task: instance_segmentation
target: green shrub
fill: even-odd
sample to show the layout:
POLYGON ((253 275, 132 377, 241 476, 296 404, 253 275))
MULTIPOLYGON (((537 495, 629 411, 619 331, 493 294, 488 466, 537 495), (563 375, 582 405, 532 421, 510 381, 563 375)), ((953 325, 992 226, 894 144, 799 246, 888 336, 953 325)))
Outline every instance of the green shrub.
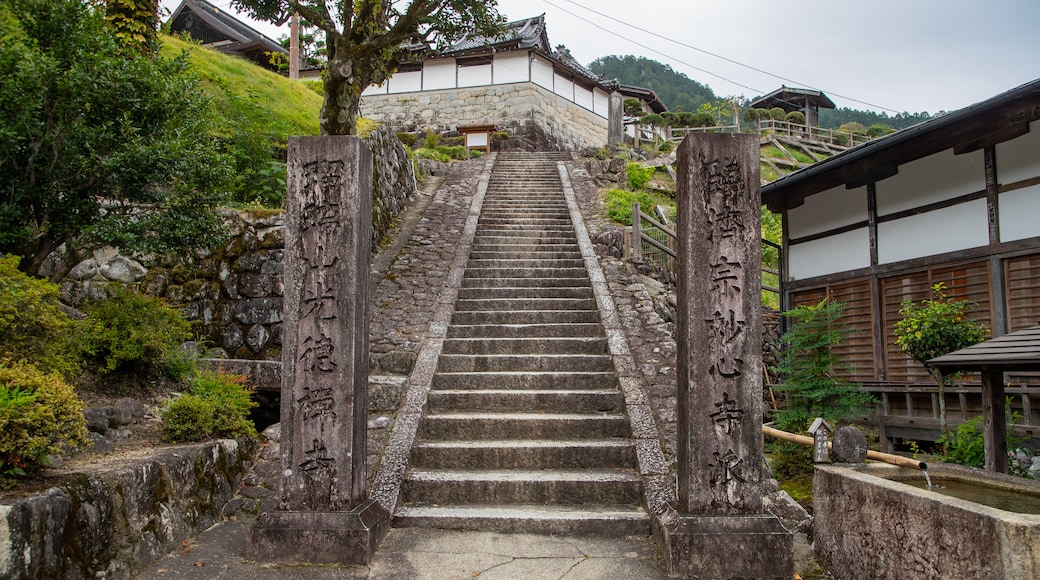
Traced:
POLYGON ((778 121, 785 121, 787 113, 781 107, 775 107, 769 110, 769 115, 773 120, 778 121))
POLYGON ((658 151, 662 153, 667 154, 671 152, 675 149, 675 144, 671 141, 664 141, 658 146, 658 151))
POLYGON ((641 164, 637 162, 629 162, 626 166, 626 170, 629 188, 633 191, 639 191, 645 189, 655 171, 654 167, 645 167, 641 164))
POLYGON ((469 152, 469 158, 473 159, 482 157, 485 153, 481 150, 474 149, 469 152))
POLYGON ((632 204, 638 202, 644 213, 653 214, 652 208, 659 204, 672 206, 672 213, 674 213, 674 201, 664 199, 662 195, 657 197, 645 191, 628 191, 615 189, 608 192, 605 204, 607 215, 611 220, 624 225, 631 225, 632 204))
POLYGON ((410 149, 414 149, 418 141, 418 138, 416 134, 407 132, 399 132, 395 134, 399 140, 407 147, 410 149))
POLYGON ((72 388, 58 374, 45 374, 31 364, 0 361, 0 482, 7 482, 10 478, 30 474, 43 465, 47 455, 60 453, 65 447, 74 449, 88 444, 86 424, 83 414, 83 405, 72 388))
POLYGON ((195 375, 187 392, 172 401, 162 413, 163 425, 163 439, 172 442, 196 441, 211 438, 231 438, 256 435, 255 425, 248 419, 250 410, 258 405, 251 398, 251 391, 246 384, 246 377, 219 371, 200 371, 195 375))
POLYGON ((75 376, 79 369, 78 358, 72 345, 72 334, 75 324, 59 307, 59 288, 50 282, 28 276, 18 270, 19 257, 8 255, 0 258, 0 358, 29 361, 44 372, 57 372, 67 379, 75 376))
POLYGON ((324 80, 304 80, 301 81, 304 86, 319 95, 324 97, 324 80))
POLYGON ((790 479, 802 475, 811 474, 814 468, 813 453, 813 447, 786 441, 776 440, 770 444, 772 458, 770 465, 775 477, 779 479, 790 479))
POLYGON ((189 336, 190 325, 180 312, 167 306, 158 299, 133 292, 114 286, 108 299, 87 303, 84 308, 88 315, 82 326, 80 334, 80 348, 88 359, 98 365, 98 374, 107 374, 121 367, 132 366, 159 365, 189 336))
POLYGON ((414 151, 415 156, 419 158, 429 159, 443 163, 447 163, 451 161, 451 157, 434 148, 423 147, 415 150, 414 151))
POLYGON ((465 160, 469 158, 469 154, 465 146, 461 145, 456 145, 452 146, 439 146, 435 149, 440 153, 447 155, 450 159, 461 160, 465 160))
POLYGON ((874 138, 889 134, 895 132, 894 128, 888 125, 878 123, 880 124, 874 124, 868 127, 865 132, 869 136, 874 138))
POLYGON ((464 137, 460 135, 461 136, 446 137, 441 139, 440 146, 447 147, 465 146, 465 141, 464 137))
POLYGON ((496 131, 492 133, 491 138, 494 141, 502 141, 510 138, 510 133, 506 131, 496 131))
POLYGON ((431 132, 426 134, 424 140, 425 148, 432 149, 436 148, 439 144, 440 138, 440 134, 435 132, 431 132))
POLYGON ((806 119, 804 113, 797 111, 792 111, 786 115, 785 119, 788 123, 805 125, 806 119))

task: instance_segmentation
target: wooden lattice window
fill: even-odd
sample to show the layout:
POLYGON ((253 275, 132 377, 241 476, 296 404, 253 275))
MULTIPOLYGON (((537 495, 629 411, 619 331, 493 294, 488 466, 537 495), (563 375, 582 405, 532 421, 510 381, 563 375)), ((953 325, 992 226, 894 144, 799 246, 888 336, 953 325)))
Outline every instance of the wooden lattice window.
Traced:
POLYGON ((1009 331, 1014 332, 1040 324, 1040 254, 1006 260, 1006 288, 1009 331))
POLYGON ((911 359, 895 344, 894 325, 901 318, 899 311, 904 301, 919 302, 932 296, 931 287, 939 282, 944 283, 949 298, 974 302, 975 306, 968 316, 993 328, 990 277, 987 263, 981 262, 953 267, 947 267, 893 277, 882 280, 886 365, 886 380, 914 382, 928 382, 932 380, 921 364, 911 359))
POLYGON ((794 306, 816 304, 829 295, 831 301, 845 303, 842 319, 851 332, 847 341, 833 349, 843 364, 837 374, 847 379, 855 381, 867 381, 875 379, 873 348, 874 343, 873 330, 873 311, 869 279, 831 285, 826 287, 793 293, 792 302, 794 306))

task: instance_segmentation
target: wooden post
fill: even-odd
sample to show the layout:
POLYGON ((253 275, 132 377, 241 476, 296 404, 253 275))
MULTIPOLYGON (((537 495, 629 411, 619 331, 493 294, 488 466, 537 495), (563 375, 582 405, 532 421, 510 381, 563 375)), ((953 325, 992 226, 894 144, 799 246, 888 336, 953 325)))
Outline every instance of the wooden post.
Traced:
POLYGON ((290 33, 289 78, 294 80, 299 79, 299 72, 300 56, 299 51, 300 47, 299 32, 299 12, 293 12, 290 24, 290 33))
POLYGON ((638 202, 632 204, 631 248, 631 254, 630 258, 633 263, 643 263, 642 251, 640 206, 638 202))
POLYGON ((1007 473, 1008 463, 1006 436, 1006 418, 1003 374, 1001 370, 984 369, 981 374, 982 380, 982 398, 984 431, 985 461, 986 470, 1001 473, 1007 473))

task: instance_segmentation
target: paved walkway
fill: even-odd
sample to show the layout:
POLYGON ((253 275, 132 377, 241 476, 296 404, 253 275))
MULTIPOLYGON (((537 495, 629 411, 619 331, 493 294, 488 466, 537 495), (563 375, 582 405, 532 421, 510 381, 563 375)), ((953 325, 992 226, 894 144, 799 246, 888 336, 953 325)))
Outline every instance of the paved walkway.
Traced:
MULTIPOLYGON (((275 565, 244 560, 247 528, 255 522, 256 512, 275 508, 278 483, 277 441, 264 450, 238 497, 225 508, 226 520, 153 565, 139 578, 476 578, 574 579, 583 578, 667 578, 657 546, 650 537, 603 538, 417 529, 391 529, 370 566, 275 565)), ((371 340, 374 375, 408 375, 412 370, 437 307, 437 301, 456 254, 456 244, 466 224, 477 183, 490 168, 489 159, 456 164, 431 197, 419 199, 401 219, 403 238, 374 259, 371 340)), ((655 292, 626 270, 621 261, 603 260, 604 271, 632 349, 647 384, 658 391, 649 396, 659 431, 674 437, 674 345, 664 320, 655 312, 655 292)), ((591 180, 582 180, 584 171, 577 163, 568 165, 573 169, 575 196, 593 238, 602 228, 598 194, 591 180)), ((370 481, 374 477, 380 455, 393 428, 393 416, 370 422, 370 481)), ((662 443, 668 456, 675 443, 662 443)))

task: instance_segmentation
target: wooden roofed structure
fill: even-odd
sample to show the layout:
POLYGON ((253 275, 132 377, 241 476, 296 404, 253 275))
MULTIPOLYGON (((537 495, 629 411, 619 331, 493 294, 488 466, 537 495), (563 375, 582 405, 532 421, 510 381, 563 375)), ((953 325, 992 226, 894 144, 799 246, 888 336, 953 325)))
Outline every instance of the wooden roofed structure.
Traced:
POLYGON ((207 0, 183 0, 167 19, 172 33, 186 32, 195 40, 206 46, 234 56, 239 56, 269 70, 277 71, 277 66, 271 63, 270 53, 274 52, 288 55, 288 51, 277 42, 252 28, 207 0))
POLYGON ((939 369, 945 374, 968 371, 981 372, 982 381, 984 438, 985 444, 985 466, 988 471, 1007 473, 1008 464, 1004 383, 1004 373, 1010 371, 1040 371, 1040 324, 1020 331, 1008 334, 928 360, 928 364, 939 369))
POLYGON ((805 116, 807 125, 816 127, 819 123, 819 108, 835 109, 836 107, 832 100, 819 90, 783 87, 752 101, 749 106, 753 108, 769 109, 780 108, 789 113, 797 111, 802 112, 805 116))

